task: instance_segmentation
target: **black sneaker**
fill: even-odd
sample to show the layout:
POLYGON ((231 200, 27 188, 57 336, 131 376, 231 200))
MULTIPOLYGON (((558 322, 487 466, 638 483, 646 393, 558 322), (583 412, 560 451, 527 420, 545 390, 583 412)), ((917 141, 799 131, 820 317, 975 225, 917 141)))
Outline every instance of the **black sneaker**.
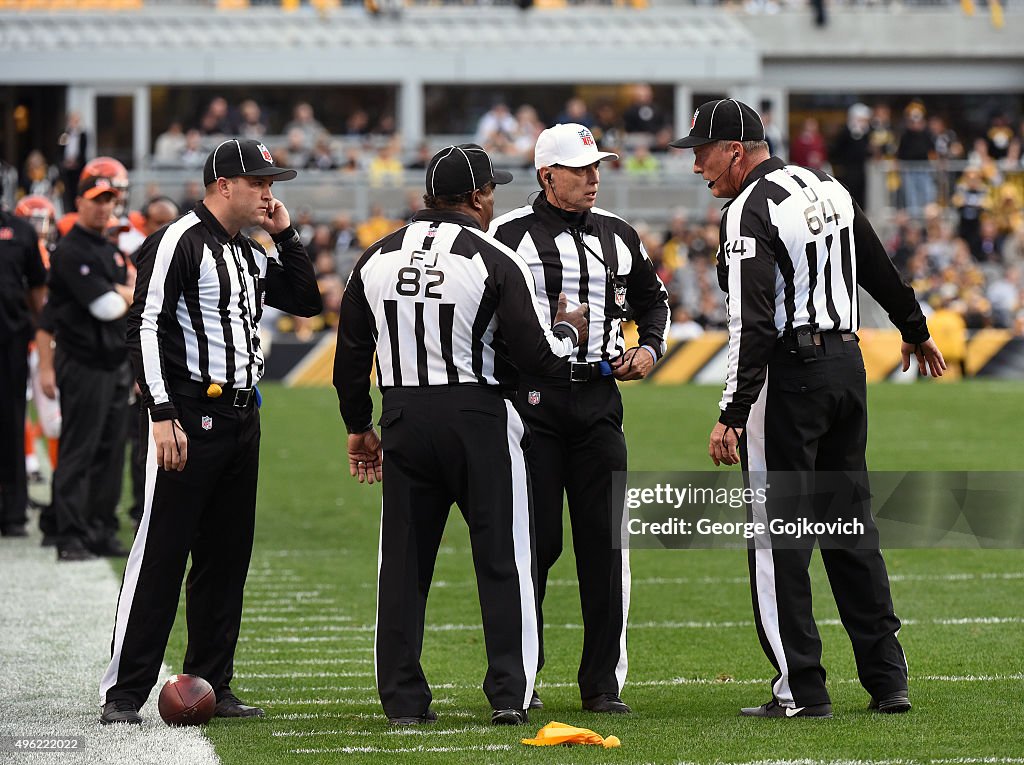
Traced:
POLYGON ((28 536, 28 532, 25 523, 19 524, 8 524, 0 528, 0 534, 4 537, 17 537, 19 538, 28 536))
POLYGON ((133 725, 139 725, 143 722, 137 708, 133 702, 125 700, 116 700, 104 704, 100 718, 100 722, 105 725, 119 723, 133 725))
POLYGON ((414 726, 434 723, 437 719, 437 714, 429 708, 424 714, 416 716, 397 716, 388 718, 390 724, 396 726, 414 726))
POLYGON ((265 713, 262 708, 246 705, 236 696, 229 690, 221 694, 217 701, 213 717, 232 718, 265 717, 265 713))
POLYGON ((632 712, 631 708, 623 702, 618 695, 611 693, 605 693, 590 698, 582 699, 582 706, 583 710, 597 713, 616 714, 628 714, 632 712))
POLYGON ((535 690, 532 695, 530 702, 529 701, 528 709, 533 710, 543 709, 544 705, 536 690, 535 690))
POLYGON ((881 713, 890 714, 896 714, 908 712, 912 707, 907 690, 890 693, 879 698, 873 698, 869 704, 868 709, 881 713))
POLYGON ((95 557, 84 545, 81 540, 75 538, 57 543, 57 560, 65 562, 73 562, 93 560, 95 557))
POLYGON ((808 718, 817 718, 821 719, 832 718, 832 708, 830 703, 826 703, 801 707, 783 707, 774 697, 771 701, 758 707, 743 708, 739 711, 741 716, 769 718, 793 718, 797 717, 808 718))
POLYGON ((493 711, 491 721, 493 725, 506 725, 513 726, 526 724, 528 720, 528 714, 526 710, 520 709, 501 709, 493 711))

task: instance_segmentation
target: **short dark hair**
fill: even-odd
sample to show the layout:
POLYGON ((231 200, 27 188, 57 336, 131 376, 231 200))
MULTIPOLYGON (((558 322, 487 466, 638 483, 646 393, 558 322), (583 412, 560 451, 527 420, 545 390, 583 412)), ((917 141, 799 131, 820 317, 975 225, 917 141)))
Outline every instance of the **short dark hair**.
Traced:
POLYGON ((450 210, 469 205, 474 191, 485 191, 489 188, 496 188, 496 184, 490 182, 482 188, 453 195, 438 195, 424 194, 423 201, 426 208, 438 210, 450 210))
POLYGON ((173 206, 177 210, 179 205, 170 197, 166 195, 157 195, 147 200, 140 211, 144 217, 148 219, 150 216, 150 210, 153 205, 160 203, 167 203, 173 206))

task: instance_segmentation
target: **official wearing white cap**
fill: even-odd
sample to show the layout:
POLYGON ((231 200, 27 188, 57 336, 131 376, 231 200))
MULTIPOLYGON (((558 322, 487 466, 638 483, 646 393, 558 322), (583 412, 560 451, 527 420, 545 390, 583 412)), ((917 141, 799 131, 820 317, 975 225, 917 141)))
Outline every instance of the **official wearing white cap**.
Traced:
MULTIPOLYGON (((599 151, 590 129, 570 122, 542 131, 535 147, 535 167, 542 192, 533 203, 494 220, 489 230, 499 241, 517 251, 533 272, 538 299, 552 321, 557 313, 559 292, 567 295, 570 308, 585 302, 590 304, 590 337, 555 376, 521 375, 516 404, 533 437, 527 456, 533 477, 539 596, 543 601, 548 573, 561 553, 563 496, 568 497, 584 624, 584 643, 578 678, 583 708, 593 712, 625 713, 631 710, 620 698, 627 667, 625 630, 630 588, 628 552, 615 549, 619 529, 614 525, 612 473, 626 470, 626 445, 622 430, 622 405, 616 381, 645 378, 663 352, 669 317, 667 294, 635 230, 618 216, 596 207, 602 161, 618 159, 615 153, 599 151), (627 314, 637 322, 639 345, 627 349, 620 324, 627 314)), ((542 705, 535 695, 532 708, 542 705)), ((542 639, 540 665, 544 663, 542 639)))

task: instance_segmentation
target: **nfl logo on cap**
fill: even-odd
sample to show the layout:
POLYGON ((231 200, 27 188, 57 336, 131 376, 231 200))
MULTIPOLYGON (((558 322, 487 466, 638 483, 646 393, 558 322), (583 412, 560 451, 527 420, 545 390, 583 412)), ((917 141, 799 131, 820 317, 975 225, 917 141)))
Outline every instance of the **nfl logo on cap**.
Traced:
POLYGON ((273 163, 273 158, 271 154, 265 145, 260 142, 257 146, 264 160, 265 160, 269 163, 273 163))

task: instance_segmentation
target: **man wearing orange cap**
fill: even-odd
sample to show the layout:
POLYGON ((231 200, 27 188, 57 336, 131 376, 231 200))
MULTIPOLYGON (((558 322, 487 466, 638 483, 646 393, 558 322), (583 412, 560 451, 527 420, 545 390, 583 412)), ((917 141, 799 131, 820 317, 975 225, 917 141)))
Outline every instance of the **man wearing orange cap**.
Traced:
POLYGON ((118 527, 115 512, 121 489, 129 376, 128 372, 125 316, 133 295, 124 258, 107 237, 107 226, 119 193, 109 177, 90 177, 79 185, 78 220, 56 248, 51 259, 49 317, 56 341, 55 366, 57 387, 61 390, 62 431, 54 480, 52 510, 56 522, 58 561, 81 561, 100 555, 126 555, 115 535, 118 527))

